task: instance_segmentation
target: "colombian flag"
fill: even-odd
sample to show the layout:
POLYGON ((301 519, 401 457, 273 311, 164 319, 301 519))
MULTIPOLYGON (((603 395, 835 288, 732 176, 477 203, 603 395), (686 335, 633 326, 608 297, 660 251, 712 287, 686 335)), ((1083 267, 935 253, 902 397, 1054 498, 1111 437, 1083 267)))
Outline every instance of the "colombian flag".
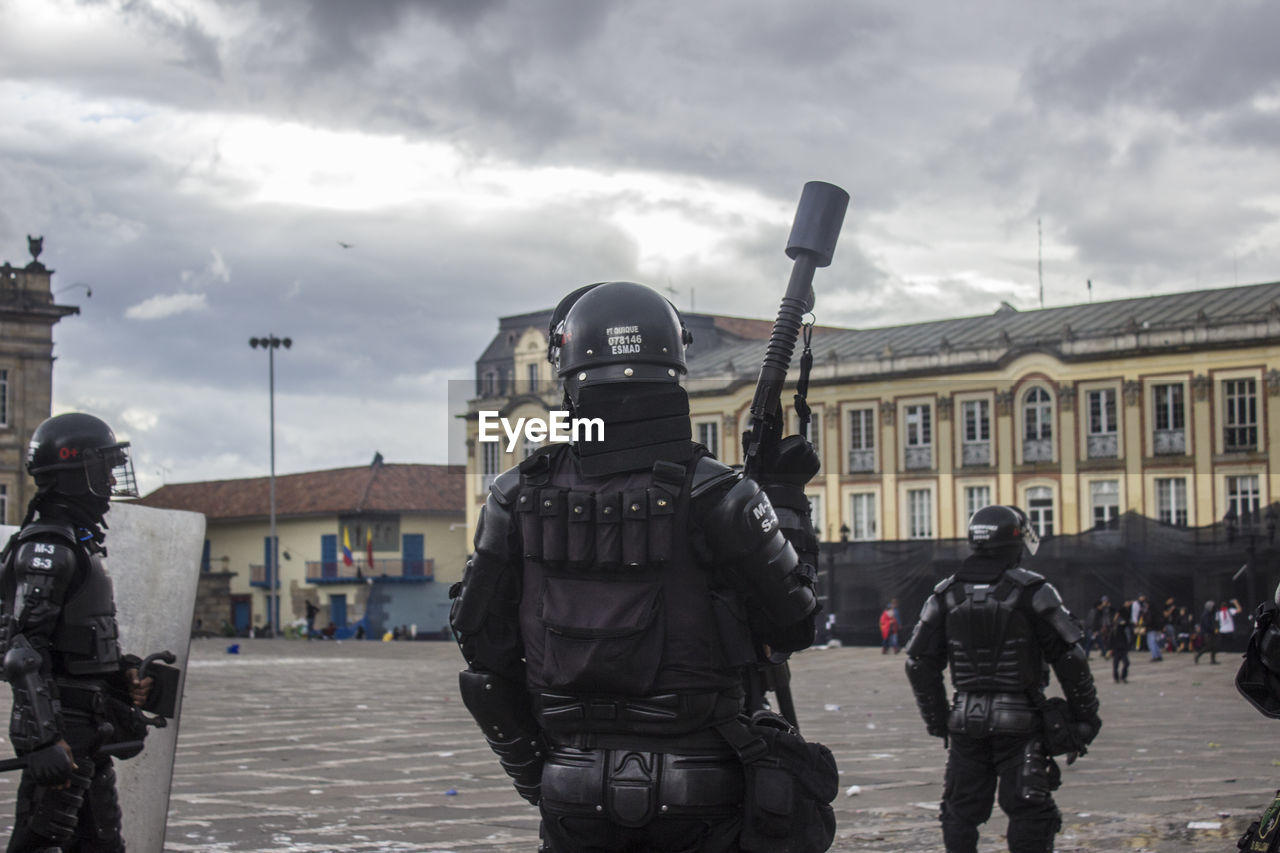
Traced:
POLYGON ((352 552, 350 547, 349 530, 344 526, 343 533, 342 555, 344 564, 349 567, 353 564, 352 552))

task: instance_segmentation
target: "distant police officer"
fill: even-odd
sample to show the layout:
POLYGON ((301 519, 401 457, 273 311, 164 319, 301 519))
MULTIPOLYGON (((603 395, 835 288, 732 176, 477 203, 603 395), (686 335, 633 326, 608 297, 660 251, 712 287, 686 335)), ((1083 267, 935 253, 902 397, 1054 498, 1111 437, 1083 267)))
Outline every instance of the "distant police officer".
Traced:
POLYGON ((455 595, 451 622, 469 667, 460 676, 463 699, 521 796, 541 807, 545 851, 737 851, 743 813, 743 766, 722 735, 741 712, 743 671, 753 663, 758 642, 778 651, 798 650, 812 643, 816 610, 812 566, 799 561, 760 485, 742 478, 691 440, 688 397, 679 384, 690 336, 673 306, 657 292, 632 282, 610 282, 579 289, 563 300, 551 319, 549 357, 564 381, 565 404, 573 417, 602 420, 604 437, 548 446, 495 479, 477 527, 474 553, 455 595))
POLYGON ((1051 755, 1068 754, 1068 764, 1095 738, 1100 726, 1097 695, 1081 641, 1082 629, 1043 576, 1019 567, 1024 546, 1034 553, 1039 544, 1025 514, 1015 506, 987 506, 974 513, 967 530, 972 553, 956 574, 940 583, 925 604, 907 647, 907 674, 929 734, 951 741, 940 814, 946 851, 956 853, 976 852, 979 826, 989 818, 998 785, 1000 806, 1008 816, 1008 848, 1016 853, 1048 853, 1062 820, 1050 793, 1060 785, 1060 772, 1051 755), (1045 700, 1050 665, 1059 681, 1066 699, 1045 700), (949 704, 944 690, 943 669, 949 665, 955 693, 949 704))
POLYGON ((27 467, 38 488, 19 531, 9 541, 0 564, 0 643, 4 677, 13 688, 10 739, 17 754, 29 759, 18 788, 15 825, 8 851, 50 851, 72 847, 80 851, 124 851, 112 759, 96 754, 105 743, 138 740, 146 729, 136 708, 147 701, 152 679, 137 680, 138 659, 120 654, 112 586, 102 564, 105 517, 111 496, 137 495, 126 442, 119 442, 106 423, 88 414, 74 413, 49 418, 37 427, 30 442, 27 467))

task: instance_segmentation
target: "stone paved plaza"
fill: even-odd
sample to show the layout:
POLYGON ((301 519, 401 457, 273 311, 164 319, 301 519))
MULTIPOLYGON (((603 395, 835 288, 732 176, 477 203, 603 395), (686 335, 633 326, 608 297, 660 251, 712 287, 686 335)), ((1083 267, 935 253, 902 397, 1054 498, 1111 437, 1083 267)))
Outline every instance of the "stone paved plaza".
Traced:
MULTIPOLYGON (((240 641, 240 654, 227 654, 228 640, 193 640, 165 848, 174 853, 189 851, 535 851, 538 815, 512 791, 455 693, 460 657, 451 643, 240 641)), ((1060 851, 1235 851, 1235 839, 1280 784, 1280 751, 1273 746, 1278 724, 1261 717, 1238 696, 1231 684, 1238 658, 1223 654, 1217 667, 1177 654, 1156 665, 1134 652, 1129 684, 1115 684, 1095 656, 1105 728, 1089 755, 1065 771, 1058 798, 1066 822, 1056 847, 1060 851)), ((863 647, 809 650, 793 659, 794 684, 804 733, 831 746, 842 771, 836 851, 916 851, 942 848, 936 814, 945 754, 940 741, 925 737, 903 673, 903 658, 863 647)), ((982 851, 1003 851, 1004 820, 997 813, 985 828, 982 851)), ((16 775, 0 777, 1 824, 10 823, 16 775)))

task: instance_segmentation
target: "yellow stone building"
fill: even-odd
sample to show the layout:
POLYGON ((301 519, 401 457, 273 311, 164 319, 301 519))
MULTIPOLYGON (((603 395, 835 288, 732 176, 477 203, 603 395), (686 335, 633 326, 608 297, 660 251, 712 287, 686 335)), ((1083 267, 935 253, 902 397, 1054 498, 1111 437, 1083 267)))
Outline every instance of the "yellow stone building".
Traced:
POLYGON ((0 264, 0 524, 18 524, 34 491, 34 484, 25 472, 27 444, 36 426, 51 415, 53 352, 52 328, 62 317, 79 313, 78 307, 56 304, 51 289, 52 271, 38 261, 42 239, 29 240, 33 260, 20 269, 7 262, 0 264))
POLYGON ((239 634, 267 627, 268 622, 287 627, 305 618, 307 601, 319 608, 315 623, 318 630, 331 622, 347 636, 359 622, 372 637, 403 626, 439 638, 448 623, 448 587, 461 578, 468 548, 463 522, 462 491, 463 472, 459 466, 383 463, 380 454, 372 465, 276 476, 277 535, 281 555, 279 571, 273 570, 269 520, 269 480, 264 477, 163 485, 138 501, 146 506, 200 512, 208 519, 196 613, 202 631, 218 632, 226 623, 239 634), (267 619, 269 597, 275 606, 273 618, 267 619), (343 546, 350 546, 349 563, 343 546))
MULTIPOLYGON (((1003 304, 989 315, 873 329, 818 329, 813 338, 814 364, 809 395, 822 470, 808 488, 820 537, 826 541, 961 538, 972 510, 989 503, 1014 503, 1026 509, 1043 535, 1078 533, 1132 511, 1177 526, 1199 526, 1261 510, 1274 499, 1268 484, 1280 465, 1280 416, 1271 417, 1271 407, 1280 405, 1280 282, 1025 311, 1003 304)), ((477 441, 477 410, 497 410, 509 419, 560 409, 560 396, 545 356, 549 310, 500 319, 499 333, 476 364, 476 398, 470 404, 467 452, 467 523, 472 530, 489 481, 538 445, 522 441, 515 447, 477 441)), ((770 322, 688 314, 695 341, 688 349, 693 435, 730 463, 741 463, 741 441, 770 322)))

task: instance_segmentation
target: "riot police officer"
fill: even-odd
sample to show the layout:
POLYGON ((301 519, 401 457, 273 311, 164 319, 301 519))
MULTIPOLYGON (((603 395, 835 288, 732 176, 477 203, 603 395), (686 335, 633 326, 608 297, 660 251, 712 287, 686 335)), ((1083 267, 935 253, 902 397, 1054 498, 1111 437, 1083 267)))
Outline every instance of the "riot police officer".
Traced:
POLYGON ((1083 635, 1079 623, 1065 608, 1055 588, 1040 575, 1019 567, 1024 547, 1034 554, 1039 542, 1024 512, 1015 506, 994 506, 980 508, 971 518, 967 533, 972 553, 957 573, 941 582, 927 600, 908 644, 906 672, 929 734, 950 742, 940 817, 947 852, 970 853, 977 850, 978 828, 990 815, 998 784, 1000 806, 1008 816, 1008 848, 1016 853, 1047 853, 1062 822, 1051 793, 1060 785, 1060 773, 1052 755, 1067 754, 1069 763, 1082 753, 1101 727, 1094 683, 1081 642, 1083 635), (1049 666, 1054 670, 1066 699, 1045 699, 1049 666), (950 666, 955 695, 948 704, 943 681, 943 669, 950 666))
POLYGON ((451 623, 469 667, 460 675, 462 697, 521 796, 541 808, 544 851, 737 851, 743 813, 744 775, 738 754, 728 743, 742 707, 743 670, 754 663, 758 644, 785 653, 811 644, 817 607, 813 565, 799 560, 762 488, 720 462, 691 440, 688 396, 679 383, 691 337, 672 304, 652 289, 630 282, 609 282, 578 289, 562 300, 551 318, 549 356, 564 384, 564 404, 573 417, 603 421, 603 437, 550 445, 495 479, 476 530, 475 551, 454 594, 451 623))
POLYGON ((5 547, 0 564, 0 643, 4 675, 13 692, 9 737, 17 754, 28 759, 18 789, 14 830, 7 851, 53 851, 71 846, 80 851, 124 851, 112 758, 98 754, 104 744, 140 740, 146 728, 138 709, 148 698, 152 679, 138 680, 139 659, 120 654, 112 584, 103 566, 105 520, 111 496, 137 496, 127 442, 119 442, 106 422, 86 413, 70 413, 51 418, 38 425, 30 442, 26 467, 38 487, 21 527, 5 547))

